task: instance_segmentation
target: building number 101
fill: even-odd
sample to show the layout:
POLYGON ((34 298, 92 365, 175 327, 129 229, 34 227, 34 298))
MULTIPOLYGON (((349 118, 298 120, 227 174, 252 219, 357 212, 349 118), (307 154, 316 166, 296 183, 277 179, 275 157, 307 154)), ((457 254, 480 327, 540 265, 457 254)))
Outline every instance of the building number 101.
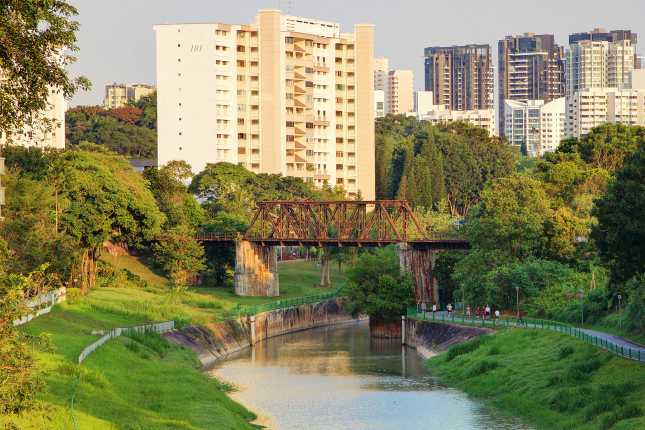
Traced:
POLYGON ((202 48, 202 45, 191 45, 190 53, 191 52, 201 52, 202 48))

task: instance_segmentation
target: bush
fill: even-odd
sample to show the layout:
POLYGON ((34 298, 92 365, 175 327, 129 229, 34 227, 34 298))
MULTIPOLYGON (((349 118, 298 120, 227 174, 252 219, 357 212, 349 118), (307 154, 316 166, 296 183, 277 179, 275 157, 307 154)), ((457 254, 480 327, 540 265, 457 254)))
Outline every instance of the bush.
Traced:
POLYGON ((558 354, 558 360, 562 360, 566 358, 574 352, 574 350, 572 346, 568 345, 569 346, 564 346, 559 349, 558 354))
POLYGON ((90 384, 99 388, 106 388, 109 384, 103 373, 96 370, 83 367, 78 364, 66 363, 61 363, 56 370, 60 375, 68 376, 72 376, 76 378, 80 377, 82 381, 90 384))
POLYGON ((635 418, 643 416, 643 410, 639 407, 635 405, 629 405, 621 408, 615 411, 604 418, 602 422, 602 428, 606 429, 610 428, 618 422, 626 419, 635 418))
POLYGON ((156 332, 151 330, 147 330, 142 333, 137 331, 131 330, 132 331, 124 332, 124 336, 128 337, 133 340, 147 347, 156 352, 160 355, 163 355, 165 349, 170 348, 170 342, 163 336, 156 332))
POLYGON ((490 339, 488 336, 482 336, 469 341, 462 344, 458 344, 451 347, 446 354, 447 356, 447 361, 450 361, 459 356, 465 354, 469 353, 476 350, 490 339))
POLYGON ((67 288, 66 293, 66 300, 68 304, 72 305, 74 304, 83 298, 83 296, 82 292, 80 288, 67 288))
POLYGON ((476 363, 468 370, 466 374, 466 378, 470 378, 486 373, 491 370, 496 369, 499 365, 499 363, 495 361, 490 361, 484 360, 476 363))

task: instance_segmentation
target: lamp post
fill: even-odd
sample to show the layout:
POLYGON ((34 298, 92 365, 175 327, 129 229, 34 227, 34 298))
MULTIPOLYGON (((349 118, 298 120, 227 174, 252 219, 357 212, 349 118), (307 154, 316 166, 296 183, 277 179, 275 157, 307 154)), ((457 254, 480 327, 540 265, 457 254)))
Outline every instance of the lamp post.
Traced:
POLYGON ((619 331, 622 331, 622 312, 621 303, 622 295, 618 295, 619 303, 619 331))
POLYGON ((519 287, 514 287, 516 288, 517 300, 517 317, 519 317, 519 287))
POLYGON ((581 302, 581 319, 582 325, 584 325, 584 321, 583 304, 583 292, 585 292, 581 289, 580 288, 581 302))
POLYGON ((462 294, 462 315, 466 314, 465 313, 465 295, 464 284, 461 284, 462 294))

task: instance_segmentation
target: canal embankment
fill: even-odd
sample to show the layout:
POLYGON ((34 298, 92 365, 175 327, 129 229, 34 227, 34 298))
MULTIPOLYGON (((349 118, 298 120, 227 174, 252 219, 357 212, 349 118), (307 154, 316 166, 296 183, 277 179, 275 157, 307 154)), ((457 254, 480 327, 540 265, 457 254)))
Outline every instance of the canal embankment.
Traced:
POLYGON ((489 328, 454 325, 438 323, 439 322, 425 321, 406 317, 403 343, 408 346, 416 349, 423 357, 428 358, 439 354, 448 351, 448 349, 455 345, 467 342, 475 338, 488 335, 495 331, 489 328))
POLYGON ((241 350, 269 338, 308 329, 349 322, 355 320, 345 309, 346 298, 337 298, 330 300, 303 304, 260 312, 254 315, 247 315, 225 321, 208 323, 175 329, 164 332, 163 336, 172 343, 184 346, 195 352, 199 360, 205 365, 230 354, 241 350))

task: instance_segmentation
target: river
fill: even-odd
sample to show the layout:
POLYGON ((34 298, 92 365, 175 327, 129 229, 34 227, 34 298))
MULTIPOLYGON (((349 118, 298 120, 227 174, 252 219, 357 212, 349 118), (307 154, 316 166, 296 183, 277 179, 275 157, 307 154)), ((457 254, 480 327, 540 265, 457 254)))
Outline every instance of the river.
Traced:
POLYGON ((254 422, 270 429, 402 429, 406 428, 429 429, 530 429, 519 421, 485 406, 458 390, 441 386, 422 365, 423 359, 416 350, 401 346, 400 340, 371 339, 367 321, 312 329, 269 339, 218 361, 204 371, 209 375, 233 386, 238 390, 230 394, 232 398, 258 414, 259 419, 254 422))

